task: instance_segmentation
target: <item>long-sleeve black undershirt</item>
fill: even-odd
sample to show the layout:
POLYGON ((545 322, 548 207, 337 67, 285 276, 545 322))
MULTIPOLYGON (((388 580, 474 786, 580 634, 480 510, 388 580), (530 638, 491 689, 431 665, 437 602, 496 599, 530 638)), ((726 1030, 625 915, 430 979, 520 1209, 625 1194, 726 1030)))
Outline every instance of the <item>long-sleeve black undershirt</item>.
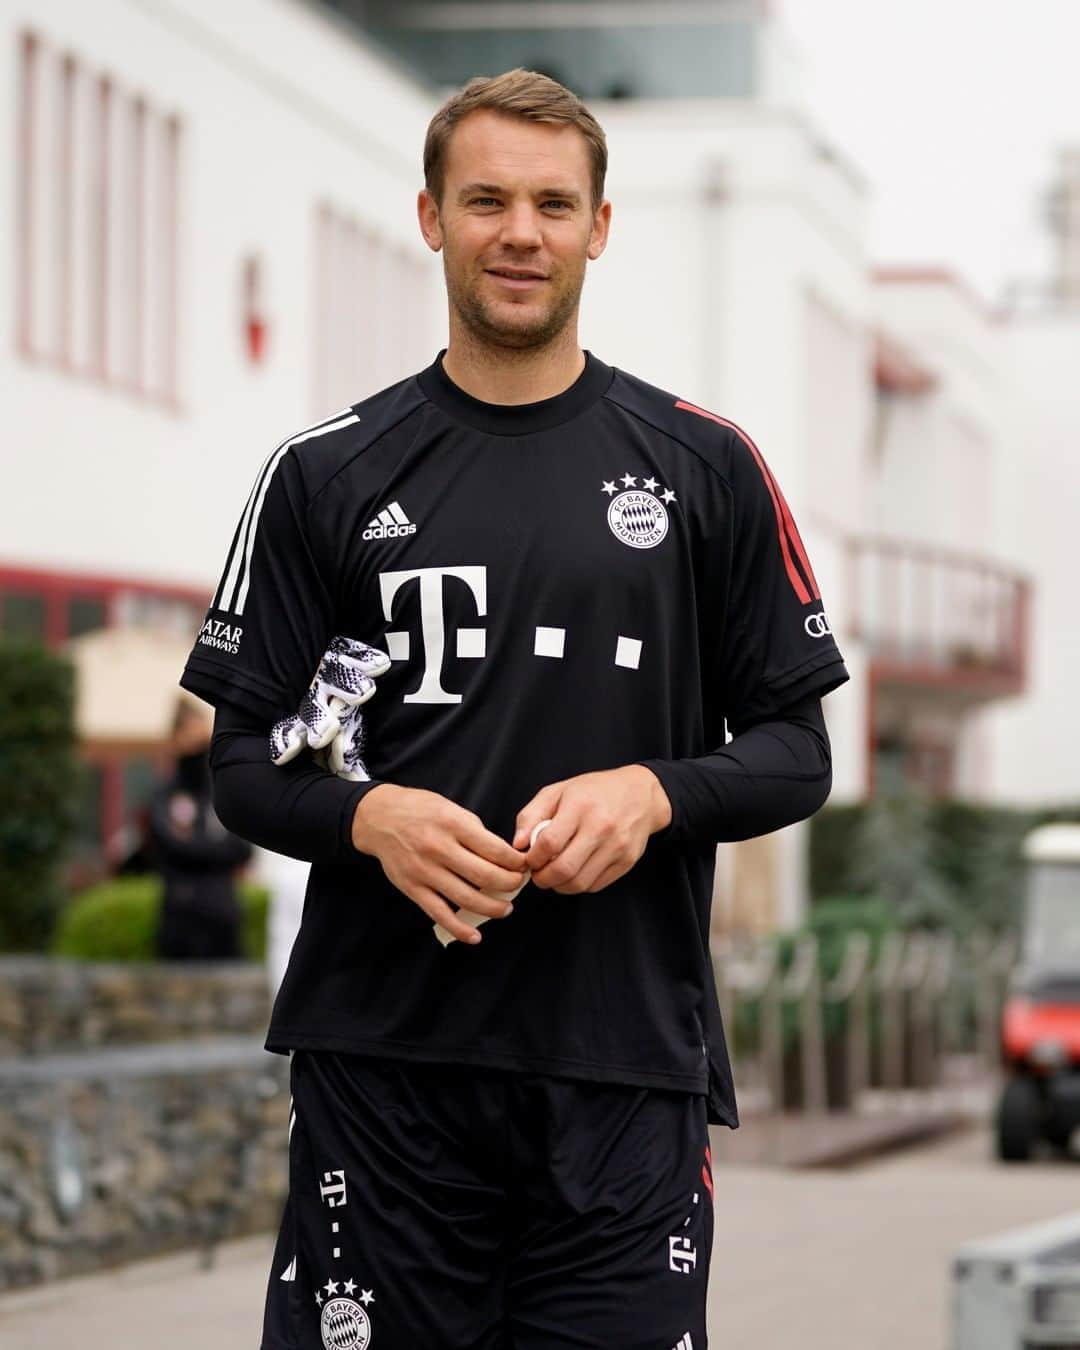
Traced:
MULTIPOLYGON (((831 751, 819 697, 811 696, 741 730, 729 743, 703 756, 689 759, 640 761, 656 774, 672 804, 672 821, 664 835, 674 841, 733 841, 765 834, 810 816, 826 801, 831 787, 831 751)), ((217 710, 211 756, 215 808, 222 822, 239 836, 279 853, 314 862, 348 862, 359 857, 351 841, 351 822, 361 798, 377 783, 352 783, 317 766, 307 752, 281 767, 269 759, 268 728, 248 712, 223 702, 217 710)))

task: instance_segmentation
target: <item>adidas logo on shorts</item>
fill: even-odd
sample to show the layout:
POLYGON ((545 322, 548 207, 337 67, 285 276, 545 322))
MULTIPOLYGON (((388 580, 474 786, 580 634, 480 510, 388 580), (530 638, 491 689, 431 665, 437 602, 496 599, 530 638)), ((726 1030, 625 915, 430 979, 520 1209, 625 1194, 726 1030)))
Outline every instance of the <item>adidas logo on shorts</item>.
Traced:
POLYGON ((690 1332, 684 1334, 671 1350, 693 1350, 693 1347, 690 1332))
POLYGON ((417 527, 409 519, 397 501, 393 501, 374 518, 364 530, 362 536, 364 540, 398 537, 414 534, 417 527))

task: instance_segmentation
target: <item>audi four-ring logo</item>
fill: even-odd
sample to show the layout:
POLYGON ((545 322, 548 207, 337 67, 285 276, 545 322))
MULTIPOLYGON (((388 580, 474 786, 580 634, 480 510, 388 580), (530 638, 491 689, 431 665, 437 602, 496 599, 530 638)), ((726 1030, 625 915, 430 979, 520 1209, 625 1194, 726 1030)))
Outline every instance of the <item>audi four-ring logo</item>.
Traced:
POLYGON ((819 638, 831 633, 831 630, 823 612, 818 612, 807 617, 804 623, 805 630, 809 636, 819 638))

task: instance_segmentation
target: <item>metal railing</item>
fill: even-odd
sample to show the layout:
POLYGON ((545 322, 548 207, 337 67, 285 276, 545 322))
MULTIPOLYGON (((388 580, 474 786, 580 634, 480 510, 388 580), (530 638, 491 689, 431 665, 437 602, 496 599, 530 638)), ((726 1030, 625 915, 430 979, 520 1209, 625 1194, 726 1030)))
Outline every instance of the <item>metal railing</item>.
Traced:
POLYGON ((865 642, 875 663, 893 673, 916 672, 931 677, 943 676, 977 685, 990 682, 1015 690, 1023 685, 1026 670, 1029 584, 1025 578, 992 560, 945 549, 886 539, 852 538, 849 543, 850 635, 865 642))
POLYGON ((830 979, 823 975, 816 936, 800 935, 788 962, 782 963, 776 938, 738 944, 714 952, 714 967, 731 1057, 742 1097, 771 1112, 857 1110, 872 1089, 892 1093, 934 1090, 992 1079, 999 1065, 999 1019, 1018 951, 1014 935, 977 932, 961 943, 952 934, 918 931, 886 933, 875 955, 867 932, 849 933, 838 969, 830 979))

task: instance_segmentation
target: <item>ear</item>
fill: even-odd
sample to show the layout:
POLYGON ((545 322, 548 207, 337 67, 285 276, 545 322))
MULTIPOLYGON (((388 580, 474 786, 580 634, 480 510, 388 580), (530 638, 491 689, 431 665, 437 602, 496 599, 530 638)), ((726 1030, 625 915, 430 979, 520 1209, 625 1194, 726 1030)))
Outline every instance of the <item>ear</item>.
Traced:
POLYGON ((612 209, 610 201, 605 200, 600 204, 594 215, 587 253, 589 260, 595 260, 600 257, 606 246, 609 233, 612 209))
POLYGON ((435 252, 440 251, 443 245, 442 232, 438 205, 431 193, 425 188, 419 192, 417 202, 417 214, 421 233, 428 247, 435 252))

